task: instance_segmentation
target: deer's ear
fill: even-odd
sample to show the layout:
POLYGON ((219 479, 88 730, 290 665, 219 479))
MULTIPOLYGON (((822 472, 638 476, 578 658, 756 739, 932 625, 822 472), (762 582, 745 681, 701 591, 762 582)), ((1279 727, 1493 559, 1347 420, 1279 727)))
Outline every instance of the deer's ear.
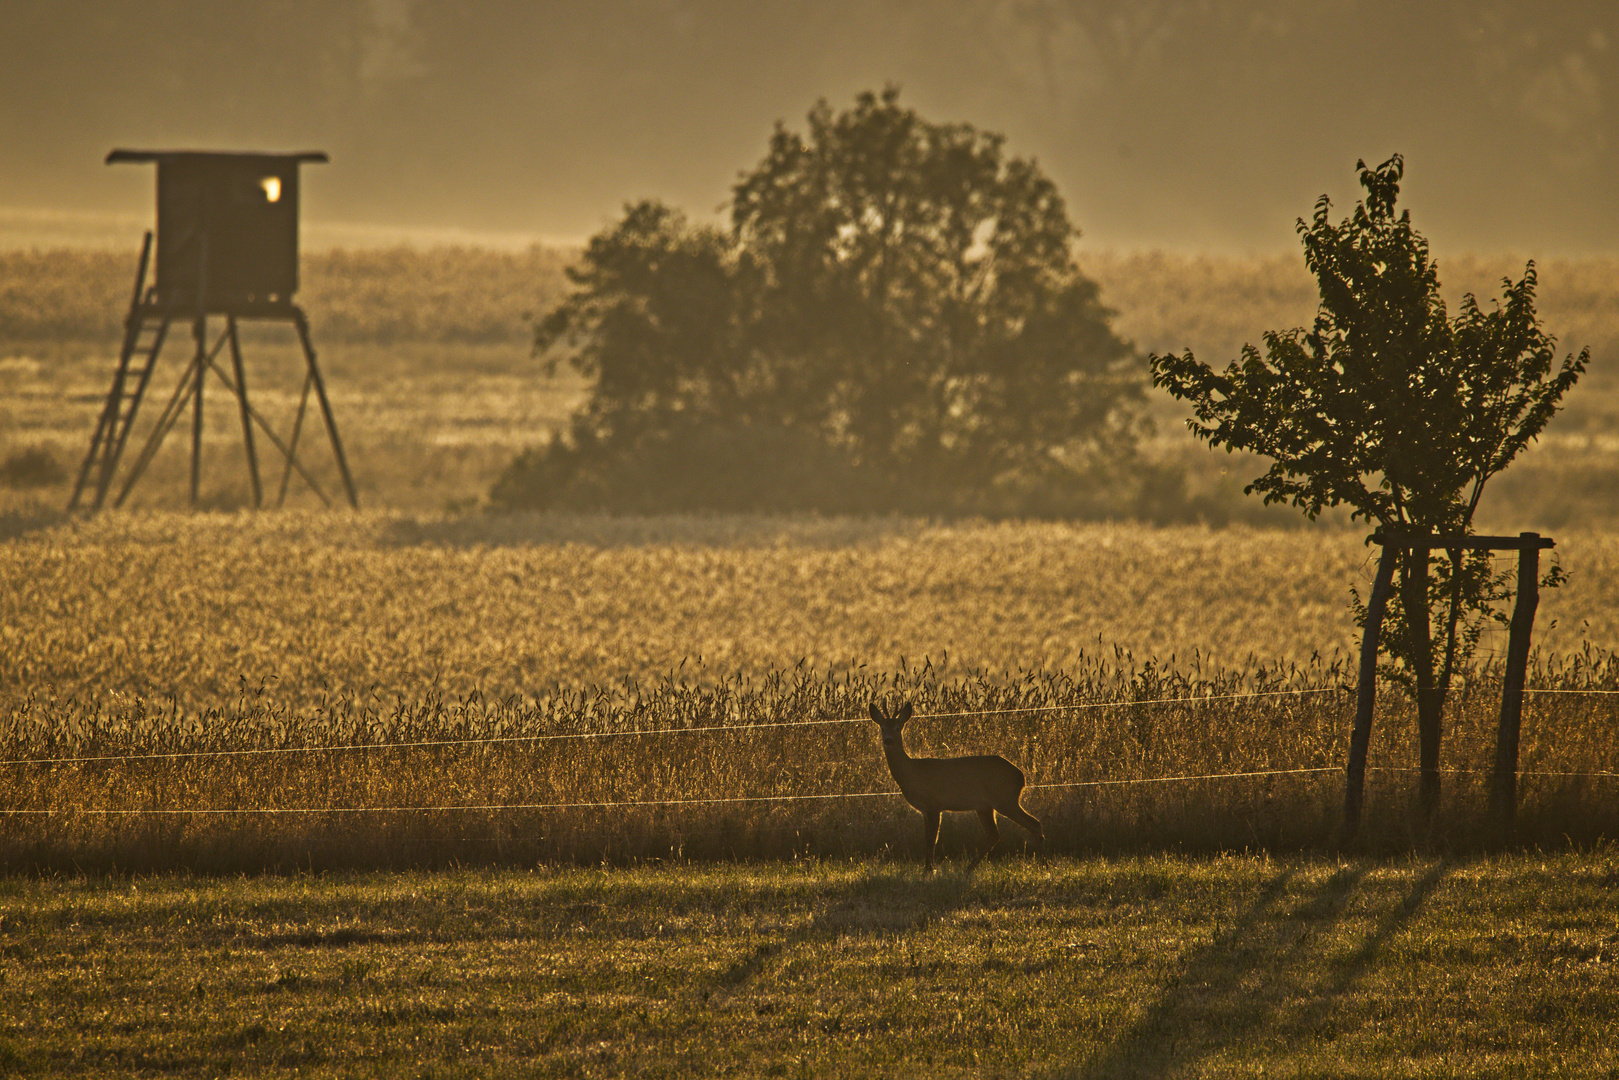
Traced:
POLYGON ((902 724, 909 720, 912 715, 912 706, 908 701, 902 704, 896 715, 896 719, 902 724))
POLYGON ((884 715, 879 705, 876 701, 872 701, 869 706, 871 718, 876 722, 880 724, 884 723, 888 720, 884 715))

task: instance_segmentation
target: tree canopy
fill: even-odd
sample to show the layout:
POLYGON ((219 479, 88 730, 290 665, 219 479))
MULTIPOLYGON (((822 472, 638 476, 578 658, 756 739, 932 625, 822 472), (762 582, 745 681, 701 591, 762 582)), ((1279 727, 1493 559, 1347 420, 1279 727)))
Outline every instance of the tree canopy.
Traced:
POLYGON ((1251 345, 1221 373, 1196 360, 1192 353, 1150 357, 1154 383, 1196 407, 1190 429, 1213 445, 1250 451, 1272 459, 1269 469, 1245 488, 1270 502, 1290 502, 1312 518, 1328 507, 1347 505, 1353 514, 1398 532, 1414 526, 1442 533, 1468 530, 1485 486, 1537 437, 1588 362, 1588 350, 1554 368, 1556 341, 1544 333, 1535 313, 1536 270, 1531 260, 1519 282, 1505 281, 1503 298, 1486 312, 1469 293, 1455 319, 1448 317, 1427 243, 1396 204, 1404 162, 1398 154, 1374 170, 1357 161, 1366 196, 1347 220, 1332 224, 1330 199, 1321 196, 1310 222, 1298 221, 1307 266, 1319 281, 1321 301, 1313 327, 1264 333, 1265 355, 1251 345))
POLYGON ((568 362, 593 380, 592 395, 565 438, 523 456, 496 486, 497 503, 651 508, 894 509, 949 513, 1081 513, 1118 499, 1118 475, 1134 449, 1142 385, 1130 346, 1113 333, 1097 286, 1080 272, 1072 251, 1078 234, 1055 187, 1031 160, 1006 155, 1001 137, 962 124, 934 124, 901 105, 892 87, 836 114, 824 101, 811 110, 804 134, 777 124, 764 159, 734 184, 729 229, 690 224, 681 212, 651 201, 628 206, 623 219, 594 237, 570 275, 575 291, 536 325, 535 349, 551 363, 568 362))

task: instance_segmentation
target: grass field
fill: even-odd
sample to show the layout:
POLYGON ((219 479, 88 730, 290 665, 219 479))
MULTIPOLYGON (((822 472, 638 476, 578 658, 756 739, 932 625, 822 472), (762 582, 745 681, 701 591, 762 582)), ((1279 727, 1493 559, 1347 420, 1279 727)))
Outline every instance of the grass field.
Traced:
POLYGON ((868 861, 269 878, 1 879, 0 1068, 22 1075, 578 1077, 795 1076, 848 1077, 1454 1076, 1605 1075, 1619 1066, 1619 931, 1614 918, 1619 862, 1605 849, 1576 856, 1511 855, 1482 860, 1313 861, 1247 856, 1200 860, 1165 857, 954 865, 925 880, 912 865, 868 861))
MULTIPOLYGON (((11 707, 31 689, 68 697, 113 691, 200 709, 231 704, 242 683, 272 676, 275 696, 294 709, 332 695, 412 697, 433 684, 453 698, 476 690, 492 700, 662 677, 684 665, 757 678, 804 664, 811 671, 887 670, 928 657, 942 675, 1072 669, 1122 652, 1182 668, 1232 669, 1353 654, 1359 639, 1346 607, 1350 587, 1368 588, 1377 555, 1360 530, 1159 529, 1112 525, 745 517, 621 518, 568 515, 114 514, 14 526, 0 549, 1 702, 11 707)), ((1570 585, 1542 596, 1535 641, 1548 657, 1619 642, 1619 541, 1606 532, 1568 531, 1555 538, 1570 585)), ((1504 652, 1504 632, 1491 630, 1483 649, 1504 652)))
MULTIPOLYGON (((317 335, 320 361, 362 506, 433 512, 480 503, 494 477, 524 448, 563 424, 584 390, 572 377, 543 378, 522 344, 354 344, 327 349, 317 335)), ((65 507, 107 391, 118 345, 37 342, 17 344, 9 355, 0 350, 0 459, 21 449, 41 448, 63 469, 60 477, 41 487, 0 491, 0 512, 31 513, 65 507)), ((254 406, 284 438, 291 430, 302 384, 302 359, 291 327, 252 328, 245 342, 254 406)), ((209 509, 228 509, 252 504, 236 402, 214 382, 205 399, 204 467, 200 502, 209 509)), ((189 494, 190 437, 184 426, 170 435, 132 496, 131 507, 184 508, 189 494)), ((299 457, 336 505, 342 505, 342 479, 316 413, 307 422, 299 457)), ((188 340, 167 346, 125 468, 183 371, 188 340)), ((281 460, 260 433, 257 437, 270 504, 275 505, 281 460)), ((287 488, 287 507, 321 508, 320 499, 295 474, 287 488)))

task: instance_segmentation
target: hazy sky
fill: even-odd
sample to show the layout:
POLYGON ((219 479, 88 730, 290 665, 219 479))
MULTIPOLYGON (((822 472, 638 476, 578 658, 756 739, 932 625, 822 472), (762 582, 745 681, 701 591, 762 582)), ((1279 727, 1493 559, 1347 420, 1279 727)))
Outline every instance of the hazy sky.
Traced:
POLYGON ((971 0, 945 4, 908 0, 616 0, 482 4, 473 0, 78 0, 0 0, 0 215, 13 224, 61 211, 138 228, 153 206, 152 167, 101 164, 111 147, 327 150, 332 164, 305 167, 305 234, 337 236, 334 226, 580 240, 616 217, 626 200, 657 196, 698 216, 717 212, 738 172, 759 161, 776 120, 798 128, 817 97, 846 107, 857 92, 893 82, 926 117, 1004 132, 1011 152, 1037 158, 1058 183, 1090 246, 1235 251, 1293 249, 1293 223, 1325 192, 1345 212, 1357 196, 1354 161, 1406 154, 1405 203, 1438 249, 1546 255, 1619 252, 1619 4, 1462 0, 971 0))

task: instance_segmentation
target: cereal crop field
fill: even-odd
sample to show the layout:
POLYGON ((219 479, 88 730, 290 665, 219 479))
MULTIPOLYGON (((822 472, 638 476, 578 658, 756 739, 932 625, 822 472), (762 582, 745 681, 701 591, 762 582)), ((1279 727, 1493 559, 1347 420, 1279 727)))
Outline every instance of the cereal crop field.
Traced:
MULTIPOLYGON (((1031 777, 1030 808, 1049 821, 1055 851, 1332 847, 1355 673, 1346 592, 1369 573, 1367 549, 1353 533, 860 520, 497 518, 243 514, 107 514, 28 530, 0 546, 4 782, 8 808, 0 855, 11 868, 93 866, 232 870, 690 857, 766 858, 914 850, 914 814, 895 797, 864 707, 875 697, 914 701, 913 749, 945 754, 983 745, 1017 759, 1031 777)), ((1619 550, 1605 533, 1559 538, 1572 583, 1544 600, 1534 681, 1534 694, 1526 722, 1523 836, 1558 843, 1605 834, 1618 749, 1613 654, 1619 550)), ((1487 659, 1457 687, 1449 720, 1446 843, 1481 843, 1482 774, 1492 756, 1500 673, 1487 659)), ((1422 846, 1404 811, 1414 751, 1408 702, 1387 688, 1374 753, 1374 849, 1422 846)), ((945 848, 970 851, 973 831, 951 826, 945 848)))

